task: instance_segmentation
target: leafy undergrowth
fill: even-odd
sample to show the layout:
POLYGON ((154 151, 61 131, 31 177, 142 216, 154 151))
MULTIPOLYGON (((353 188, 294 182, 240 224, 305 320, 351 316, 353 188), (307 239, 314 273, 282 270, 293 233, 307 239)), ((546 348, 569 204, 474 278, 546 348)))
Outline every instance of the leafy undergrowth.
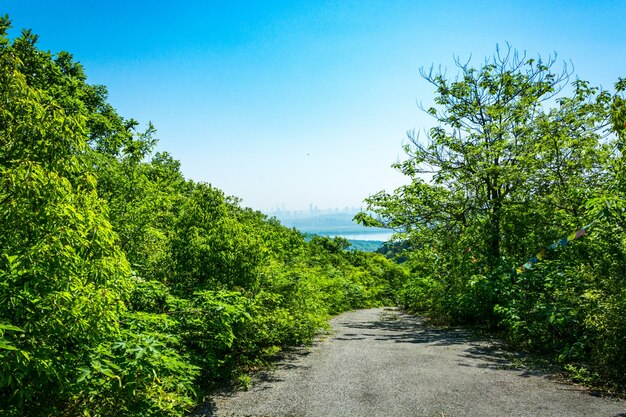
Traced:
POLYGON ((553 380, 578 385, 582 389, 595 396, 610 397, 626 399, 626 385, 602 378, 601 373, 593 371, 592 365, 586 364, 575 364, 559 362, 558 355, 538 351, 520 350, 520 346, 506 341, 506 333, 481 326, 469 326, 473 340, 487 341, 488 345, 484 349, 493 355, 505 359, 508 363, 501 365, 507 369, 523 370, 543 375, 553 380))

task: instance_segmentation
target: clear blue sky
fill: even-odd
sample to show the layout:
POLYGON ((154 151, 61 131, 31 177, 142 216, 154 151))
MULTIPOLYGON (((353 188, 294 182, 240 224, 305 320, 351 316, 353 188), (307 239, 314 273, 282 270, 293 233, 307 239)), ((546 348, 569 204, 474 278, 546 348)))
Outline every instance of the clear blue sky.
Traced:
POLYGON ((156 124, 160 146, 181 161, 185 176, 210 183, 243 199, 244 205, 267 211, 284 203, 287 209, 303 209, 313 203, 321 208, 359 206, 363 198, 382 189, 392 190, 406 180, 389 166, 403 155, 401 148, 407 130, 428 127, 431 121, 418 111, 417 101, 429 102, 433 96, 432 88, 419 77, 419 68, 442 64, 454 75, 453 56, 473 57, 476 65, 506 42, 532 56, 557 53, 560 60, 572 61, 577 76, 610 89, 619 76, 626 77, 626 1, 392 1, 189 1, 177 2, 141 1, 58 1, 0 0, 0 12, 11 15, 14 36, 22 28, 30 28, 40 36, 40 47, 53 52, 66 50, 85 66, 90 82, 108 86, 110 102, 125 117, 156 124))

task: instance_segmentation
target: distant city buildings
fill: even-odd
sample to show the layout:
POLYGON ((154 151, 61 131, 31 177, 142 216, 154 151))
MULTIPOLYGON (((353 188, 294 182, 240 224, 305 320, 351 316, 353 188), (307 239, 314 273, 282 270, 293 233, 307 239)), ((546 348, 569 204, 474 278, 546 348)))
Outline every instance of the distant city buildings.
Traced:
POLYGON ((315 216, 334 214, 350 214, 354 215, 364 210, 363 207, 347 207, 341 208, 337 207, 333 208, 320 209, 312 203, 309 204, 308 210, 286 210, 286 205, 282 203, 273 210, 263 211, 263 213, 271 217, 284 218, 303 218, 315 216))
MULTIPOLYGON (((263 213, 270 217, 274 217, 280 221, 282 225, 291 228, 295 228, 306 234, 310 234, 333 237, 339 236, 349 240, 360 241, 383 242, 389 240, 394 232, 388 229, 364 226, 354 221, 354 216, 358 213, 363 211, 363 207, 352 207, 320 209, 311 203, 308 210, 285 210, 284 204, 278 205, 275 210, 263 213)), ((374 213, 367 213, 373 216, 374 213)))

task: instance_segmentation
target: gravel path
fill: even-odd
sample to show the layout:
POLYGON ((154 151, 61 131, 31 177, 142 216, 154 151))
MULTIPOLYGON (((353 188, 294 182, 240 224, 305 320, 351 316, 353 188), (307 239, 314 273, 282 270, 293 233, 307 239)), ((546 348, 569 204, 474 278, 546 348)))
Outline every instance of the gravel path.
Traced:
POLYGON ((346 313, 332 319, 333 335, 319 341, 311 348, 287 355, 274 371, 258 376, 249 391, 219 394, 193 416, 321 416, 330 417, 353 416, 482 416, 585 416, 626 417, 626 402, 592 396, 576 386, 555 382, 541 373, 516 368, 488 343, 471 341, 466 331, 425 328, 419 319, 392 309, 370 309, 346 313))

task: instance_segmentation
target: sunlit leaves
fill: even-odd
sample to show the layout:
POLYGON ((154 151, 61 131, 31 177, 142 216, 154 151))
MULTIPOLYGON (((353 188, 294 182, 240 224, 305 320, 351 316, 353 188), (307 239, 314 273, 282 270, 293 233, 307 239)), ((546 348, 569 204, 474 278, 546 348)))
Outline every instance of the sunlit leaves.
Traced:
POLYGON ((425 310, 435 318, 450 321, 485 323, 506 329, 511 340, 521 346, 552 352, 558 361, 577 361, 575 369, 594 366, 596 374, 624 384, 624 367, 614 364, 625 363, 623 343, 626 333, 624 285, 626 216, 624 147, 625 103, 623 96, 626 83, 619 79, 614 94, 577 79, 567 86, 570 71, 553 72, 555 60, 528 59, 509 48, 477 68, 458 61, 459 76, 453 80, 432 69, 421 73, 435 87, 435 107, 424 110, 434 118, 435 124, 422 138, 409 131, 410 143, 404 147, 408 158, 394 166, 413 180, 391 193, 380 192, 366 200, 381 222, 402 231, 408 251, 403 255, 415 274, 399 294, 406 306, 425 310), (589 224, 588 235, 562 250, 545 255, 547 245, 589 224), (514 268, 541 252, 541 261, 530 271, 515 273, 514 268))
POLYGON ((72 382, 74 369, 82 362, 89 351, 118 331, 118 321, 124 309, 123 301, 130 288, 130 270, 122 252, 117 248, 117 239, 106 217, 106 208, 94 189, 95 182, 83 155, 87 148, 85 122, 87 118, 82 102, 75 96, 78 73, 68 67, 65 75, 48 54, 35 49, 36 37, 27 32, 11 44, 4 43, 1 50, 0 100, 3 104, 0 116, 0 225, 3 232, 0 238, 3 258, 0 262, 0 322, 8 322, 20 329, 20 337, 11 337, 12 355, 3 355, 2 374, 13 376, 0 382, 1 403, 17 403, 34 413, 37 408, 54 410, 64 398, 54 394, 72 382))

